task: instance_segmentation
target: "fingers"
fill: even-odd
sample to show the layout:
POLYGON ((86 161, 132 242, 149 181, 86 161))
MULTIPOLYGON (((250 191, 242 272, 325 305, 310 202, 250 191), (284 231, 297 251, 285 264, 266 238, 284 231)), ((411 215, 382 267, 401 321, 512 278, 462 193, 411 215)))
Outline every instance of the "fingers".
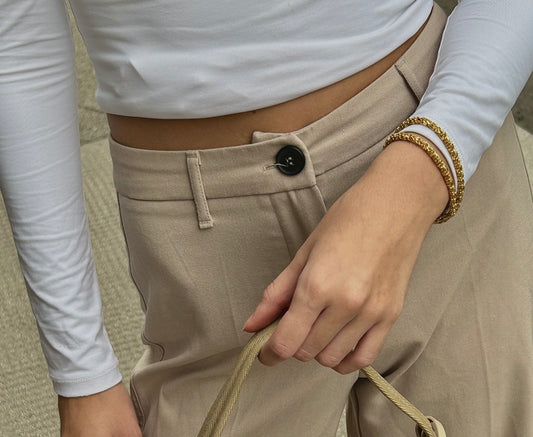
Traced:
MULTIPOLYGON (((288 311, 284 314, 272 336, 262 349, 259 358, 262 363, 269 366, 274 365, 291 357, 300 349, 320 315, 327 307, 325 288, 321 282, 316 280, 310 280, 314 278, 322 278, 322 275, 309 276, 309 271, 316 271, 309 261, 299 275, 288 311)), ((334 332, 325 335, 333 336, 334 332)))
POLYGON ((386 335, 399 315, 403 298, 401 280, 392 281, 398 273, 389 274, 386 285, 380 275, 375 275, 380 281, 370 280, 362 275, 332 275, 327 273, 335 269, 330 262, 318 262, 307 256, 296 257, 293 261, 267 288, 259 305, 244 326, 244 330, 252 332, 262 329, 283 315, 272 336, 262 349, 259 358, 263 364, 271 366, 293 357, 302 361, 316 360, 321 364, 343 374, 353 372, 372 363, 383 345, 386 335))
MULTIPOLYGON (((353 324, 354 315, 343 307, 344 312, 340 313, 332 307, 328 307, 321 313, 311 329, 305 341, 294 355, 295 358, 301 361, 306 362, 316 358, 328 345, 336 337, 341 333, 346 333, 349 326, 353 324)), ((360 332, 358 337, 354 337, 358 335, 351 330, 342 336, 350 335, 350 344, 343 355, 333 365, 338 364, 345 355, 352 350, 359 337, 364 334, 364 331, 360 332)), ((317 359, 322 364, 328 367, 332 367, 332 365, 328 365, 329 360, 326 356, 324 360, 317 359)), ((357 326, 358 330, 362 330, 361 326, 357 326)))
POLYGON ((341 363, 344 358, 353 351, 355 347, 367 332, 371 329, 375 322, 367 317, 356 317, 334 336, 331 341, 321 347, 317 352, 314 357, 320 364, 326 367, 334 368, 341 363))
POLYGON ((359 341, 353 351, 347 354, 341 362, 337 366, 333 367, 334 370, 343 375, 351 373, 363 368, 371 365, 376 358, 385 340, 387 334, 390 328, 386 323, 383 323, 372 326, 359 341))
POLYGON ((256 308, 254 312, 244 324, 243 330, 249 332, 256 332, 272 323, 289 307, 302 269, 305 263, 300 261, 300 257, 296 256, 293 260, 264 291, 262 299, 256 308))
MULTIPOLYGON (((351 297, 345 299, 338 296, 340 287, 332 286, 331 280, 324 280, 324 275, 309 275, 309 271, 317 271, 309 263, 301 273, 288 311, 283 315, 277 328, 272 336, 262 349, 259 359, 264 365, 274 365, 293 356, 303 361, 308 361, 314 358, 354 317, 360 308, 361 304, 360 300, 352 298, 353 290, 347 290, 344 294, 351 297)), ((372 326, 373 322, 364 327, 359 327, 361 336, 372 326)), ((352 350, 354 342, 353 338, 350 347, 346 353, 352 350)))
POLYGON ((369 365, 374 361, 385 340, 387 334, 399 314, 399 310, 391 311, 390 307, 384 308, 379 306, 373 300, 365 302, 361 307, 354 309, 345 305, 325 305, 321 301, 307 302, 299 298, 301 285, 299 285, 290 308, 282 318, 275 332, 261 351, 260 360, 264 365, 274 365, 291 357, 304 361, 315 359, 322 365, 333 369, 342 374, 350 373, 369 365))
POLYGON ((291 307, 284 315, 281 319, 275 331, 269 340, 263 347, 259 356, 259 360, 264 364, 268 366, 272 366, 286 360, 294 355, 306 338, 314 322, 320 313, 317 309, 297 307, 296 309, 292 304, 291 307))

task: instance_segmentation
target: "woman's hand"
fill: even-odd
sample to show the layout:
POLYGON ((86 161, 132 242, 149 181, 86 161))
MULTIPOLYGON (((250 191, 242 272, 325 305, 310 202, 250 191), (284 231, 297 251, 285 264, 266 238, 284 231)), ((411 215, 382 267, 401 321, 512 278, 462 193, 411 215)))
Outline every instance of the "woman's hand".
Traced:
POLYGON ((141 437, 141 433, 130 397, 124 385, 120 383, 112 388, 90 396, 67 398, 59 396, 58 405, 61 423, 61 437, 141 437))
POLYGON ((409 279, 423 240, 431 225, 447 204, 448 191, 439 171, 424 151, 407 142, 395 142, 383 151, 361 179, 336 201, 296 254, 293 260, 265 291, 262 300, 243 328, 250 332, 258 331, 283 315, 274 333, 260 353, 260 361, 267 365, 274 365, 291 357, 304 361, 314 360, 345 375, 369 365, 374 361, 388 333, 401 311, 409 279))

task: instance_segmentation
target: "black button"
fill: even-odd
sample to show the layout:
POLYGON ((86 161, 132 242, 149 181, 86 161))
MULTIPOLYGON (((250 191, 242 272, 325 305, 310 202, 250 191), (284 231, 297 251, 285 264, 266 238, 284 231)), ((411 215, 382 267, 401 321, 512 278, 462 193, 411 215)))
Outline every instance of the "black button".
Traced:
POLYGON ((305 156, 301 150, 297 147, 292 145, 288 145, 279 150, 276 156, 276 166, 278 170, 287 175, 295 175, 301 172, 305 166, 305 156))

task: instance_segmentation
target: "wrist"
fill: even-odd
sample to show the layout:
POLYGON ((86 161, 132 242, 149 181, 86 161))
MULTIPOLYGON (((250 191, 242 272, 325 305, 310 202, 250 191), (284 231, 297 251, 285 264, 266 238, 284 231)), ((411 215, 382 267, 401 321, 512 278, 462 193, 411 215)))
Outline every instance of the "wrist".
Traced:
POLYGON ((407 119, 398 126, 392 135, 388 137, 385 143, 385 147, 391 143, 397 141, 406 141, 418 147, 428 155, 439 170, 448 190, 449 200, 447 208, 435 221, 435 223, 444 223, 455 215, 461 204, 463 198, 465 185, 464 173, 460 157, 452 141, 446 132, 435 122, 425 117, 414 116, 407 119), (431 143, 423 133, 409 132, 427 128, 429 135, 435 137, 438 143, 431 143), (444 147, 447 153, 445 158, 439 150, 439 145, 444 147))
POLYGON ((140 437, 141 433, 137 421, 136 415, 130 398, 126 388, 122 382, 112 387, 99 393, 86 396, 69 398, 58 395, 58 407, 59 411, 62 437, 88 437, 95 436, 140 437))
MULTIPOLYGON (((371 168, 390 188, 394 195, 402 199, 403 209, 407 214, 415 214, 419 217, 432 223, 447 207, 449 200, 449 191, 440 171, 426 152, 410 142, 404 141, 394 141, 382 152, 374 162, 371 168)), ((439 149, 434 148, 435 152, 440 155, 439 149)))

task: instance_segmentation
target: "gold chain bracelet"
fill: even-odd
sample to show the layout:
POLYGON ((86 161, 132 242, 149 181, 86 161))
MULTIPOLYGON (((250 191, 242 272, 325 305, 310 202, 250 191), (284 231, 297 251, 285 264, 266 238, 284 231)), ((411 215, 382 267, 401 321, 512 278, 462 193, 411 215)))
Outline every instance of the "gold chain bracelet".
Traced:
POLYGON ((429 142, 414 134, 403 132, 395 133, 388 137, 384 147, 395 141, 406 141, 420 147, 432 160, 440 172, 448 190, 449 198, 449 203, 443 212, 435 221, 435 223, 442 223, 447 221, 456 213, 458 208, 455 184, 453 177, 445 162, 437 152, 430 146, 429 142))
POLYGON ((457 209, 459 208, 462 202, 464 192, 465 184, 463 168, 458 154, 453 143, 445 131, 438 125, 434 122, 424 117, 411 117, 400 124, 394 132, 394 133, 398 133, 407 127, 415 124, 424 126, 430 129, 437 134, 445 146, 451 157, 457 177, 456 199, 457 205, 457 209))

